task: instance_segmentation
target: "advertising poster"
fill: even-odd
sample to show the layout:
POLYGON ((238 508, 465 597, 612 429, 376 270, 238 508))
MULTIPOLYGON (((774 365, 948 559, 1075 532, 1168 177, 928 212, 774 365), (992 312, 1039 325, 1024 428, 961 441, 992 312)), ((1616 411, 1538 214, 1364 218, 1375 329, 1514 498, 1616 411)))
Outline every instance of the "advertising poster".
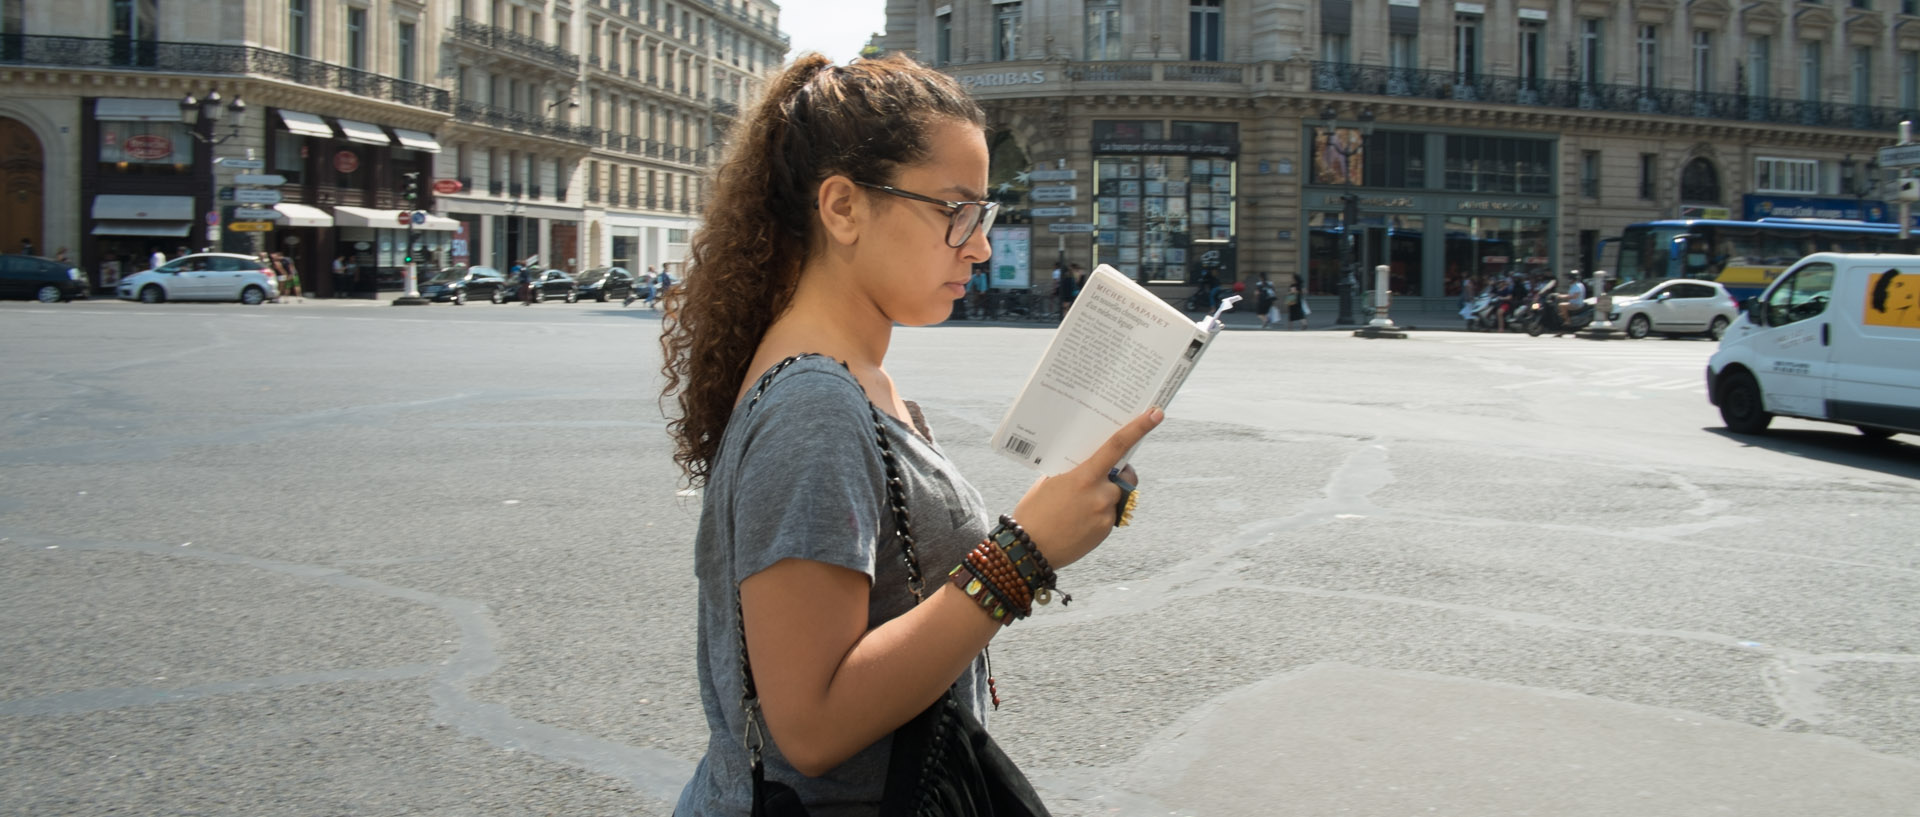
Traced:
POLYGON ((991 286, 1006 289, 1024 289, 1030 286, 1029 277, 1031 250, 1031 228, 1027 226, 996 226, 990 231, 989 238, 993 253, 989 262, 991 270, 991 286))

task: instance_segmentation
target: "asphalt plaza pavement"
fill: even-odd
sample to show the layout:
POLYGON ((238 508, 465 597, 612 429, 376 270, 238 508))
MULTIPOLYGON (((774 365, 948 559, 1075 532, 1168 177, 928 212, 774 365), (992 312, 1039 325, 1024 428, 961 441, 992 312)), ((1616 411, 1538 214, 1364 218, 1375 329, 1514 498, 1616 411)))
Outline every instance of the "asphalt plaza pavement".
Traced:
MULTIPOLYGON (((1061 815, 1920 814, 1920 553, 1920 448, 1911 437, 1868 442, 1844 428, 1786 421, 1764 439, 1730 436, 1685 377, 1701 368, 1712 343, 1416 333, 1406 341, 1363 341, 1335 332, 1233 332, 1215 347, 1138 458, 1144 492, 1136 523, 1062 577, 1077 602, 1009 628, 993 651, 1006 704, 991 726, 1061 815)), ((657 313, 607 304, 340 309, 348 304, 214 305, 0 304, 0 332, 20 354, 0 377, 0 622, 0 715, 9 736, 0 811, 37 814, 664 814, 706 740, 692 677, 691 538, 699 503, 673 476, 655 394, 657 313)), ((889 368, 993 507, 1010 507, 1030 477, 986 448, 986 437, 1047 338, 1043 326, 962 324, 898 332, 889 368)))

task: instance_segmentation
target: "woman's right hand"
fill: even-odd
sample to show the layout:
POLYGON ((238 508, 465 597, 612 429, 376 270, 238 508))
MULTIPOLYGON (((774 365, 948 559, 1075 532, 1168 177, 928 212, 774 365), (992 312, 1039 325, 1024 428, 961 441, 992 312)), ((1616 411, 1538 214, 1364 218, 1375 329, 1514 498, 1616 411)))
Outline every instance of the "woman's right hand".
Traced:
MULTIPOLYGON (((1107 476, 1121 458, 1165 418, 1160 408, 1150 408, 1115 432, 1093 455, 1072 470, 1040 479, 1021 497, 1012 514, 1056 570, 1075 562, 1097 547, 1113 531, 1123 491, 1107 476)), ((1138 480, 1130 466, 1122 470, 1121 478, 1137 486, 1138 480)))

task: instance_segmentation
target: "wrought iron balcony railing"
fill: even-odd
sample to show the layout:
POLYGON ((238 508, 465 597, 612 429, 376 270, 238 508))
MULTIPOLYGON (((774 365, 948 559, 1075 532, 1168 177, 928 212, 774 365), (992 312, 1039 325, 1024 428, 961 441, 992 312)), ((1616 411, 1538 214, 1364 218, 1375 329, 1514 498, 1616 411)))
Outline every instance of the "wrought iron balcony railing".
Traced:
POLYGON ((1506 104, 1621 113, 1736 120, 1775 124, 1836 126, 1866 130, 1894 131, 1901 120, 1917 118, 1912 110, 1863 105, 1783 99, 1742 94, 1706 92, 1482 74, 1466 75, 1450 72, 1326 62, 1313 63, 1312 91, 1465 101, 1483 104, 1506 104))
POLYGON ((248 46, 133 40, 8 34, 0 35, 0 65, 111 69, 205 74, 259 76, 442 112, 451 111, 451 97, 448 91, 387 76, 248 46))
POLYGON ((509 130, 588 144, 592 144, 596 132, 592 127, 574 125, 548 118, 467 100, 459 100, 455 106, 454 115, 457 121, 473 123, 504 130, 509 130))
POLYGON ((542 41, 536 38, 465 17, 455 16, 454 21, 454 40, 501 51, 551 65, 564 70, 577 71, 581 64, 578 56, 562 47, 542 41))
POLYGON ((716 100, 713 104, 713 110, 717 115, 727 117, 737 117, 739 112, 737 104, 728 101, 720 100, 716 100))

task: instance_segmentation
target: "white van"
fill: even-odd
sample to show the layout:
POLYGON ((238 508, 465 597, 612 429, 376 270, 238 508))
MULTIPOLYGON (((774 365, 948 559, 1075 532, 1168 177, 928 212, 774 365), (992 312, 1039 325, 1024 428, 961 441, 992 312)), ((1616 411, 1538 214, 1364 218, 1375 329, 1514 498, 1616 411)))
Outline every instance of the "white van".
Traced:
POLYGON ((1920 255, 1820 253, 1807 256, 1781 275, 1759 297, 1748 300, 1707 365, 1708 393, 1730 430, 1741 433, 1762 433, 1776 414, 1853 425, 1868 436, 1884 437, 1901 432, 1920 435, 1920 255))

